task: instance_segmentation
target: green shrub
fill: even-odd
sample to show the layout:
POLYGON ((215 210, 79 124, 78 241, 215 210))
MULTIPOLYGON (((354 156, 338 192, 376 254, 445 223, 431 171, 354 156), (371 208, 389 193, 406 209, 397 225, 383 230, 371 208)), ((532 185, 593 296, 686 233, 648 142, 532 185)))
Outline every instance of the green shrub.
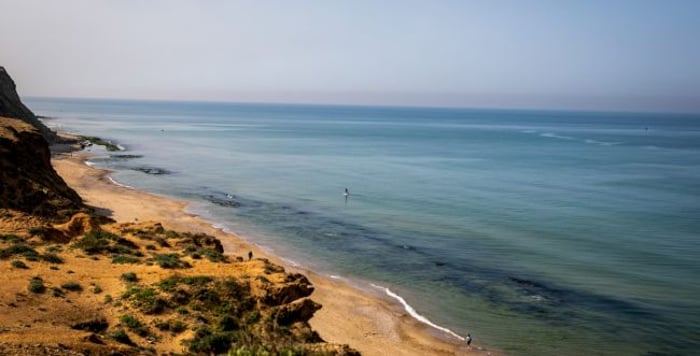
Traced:
POLYGON ((45 227, 34 227, 29 229, 29 234, 32 236, 38 236, 42 237, 42 238, 46 236, 47 230, 45 227))
POLYGON ((260 318, 260 312, 257 310, 253 310, 247 314, 245 319, 247 324, 253 324, 257 322, 260 318))
POLYGON ((236 339, 234 334, 230 332, 213 332, 205 327, 197 330, 193 339, 186 341, 189 351, 193 353, 206 354, 221 354, 227 352, 231 347, 231 345, 236 339))
POLYGON ((142 261, 138 258, 122 255, 117 255, 112 257, 112 263, 115 264, 137 264, 141 262, 142 261))
POLYGON ((53 245, 46 248, 45 251, 49 253, 55 253, 62 252, 63 248, 59 245, 53 245))
POLYGON ((107 304, 112 302, 113 301, 113 297, 112 296, 108 294, 107 296, 106 294, 103 300, 105 304, 106 302, 107 304))
POLYGON ((52 295, 55 297, 63 297, 64 295, 64 293, 62 289, 57 287, 53 287, 52 290, 52 295))
POLYGON ((130 315, 124 315, 120 317, 120 321, 126 325, 127 327, 132 329, 137 328, 142 326, 142 324, 139 320, 134 317, 130 315))
POLYGON ((85 235, 78 241, 71 246, 82 250, 86 253, 91 254, 103 253, 102 252, 106 251, 110 244, 108 237, 110 235, 104 235, 98 232, 94 232, 85 235))
POLYGON ((168 269, 189 268, 192 266, 188 263, 180 260, 180 254, 153 254, 153 259, 161 268, 168 269))
POLYGON ((128 273, 123 273, 120 278, 125 281, 128 282, 134 282, 138 281, 138 279, 136 273, 132 272, 126 272, 128 273))
POLYGON ((172 321, 172 319, 170 325, 170 330, 175 333, 179 333, 184 331, 187 329, 187 325, 181 321, 180 320, 176 320, 172 321))
POLYGON ((139 320, 134 317, 130 315, 125 315, 120 317, 120 321, 128 327, 131 331, 135 332, 138 336, 144 337, 150 334, 150 332, 147 327, 142 324, 139 320))
POLYGON ((21 239, 19 236, 12 234, 0 234, 0 241, 3 241, 12 243, 16 243, 22 241, 22 237, 21 239))
POLYGON ((133 341, 129 338, 128 334, 122 329, 118 329, 108 335, 110 338, 120 343, 121 343, 129 345, 134 345, 133 341))
POLYGON ((64 262, 62 258, 57 255, 53 253, 46 253, 40 256, 40 258, 44 261, 55 264, 61 264, 64 262))
POLYGON ((98 294, 102 292, 102 288, 99 285, 95 285, 93 288, 93 293, 98 294))
POLYGON ((157 328, 163 331, 170 331, 174 333, 179 333, 186 330, 187 328, 186 324, 179 320, 172 319, 168 321, 157 321, 155 325, 157 328))
POLYGON ((5 259, 16 255, 20 255, 24 256, 27 260, 34 260, 38 259, 38 252, 24 243, 25 242, 18 242, 4 249, 0 249, 0 258, 5 259))
POLYGON ((159 296, 155 289, 149 288, 132 287, 122 294, 122 299, 128 300, 137 308, 147 314, 159 314, 165 310, 168 306, 168 302, 159 296))
POLYGON ((11 262, 11 264, 14 268, 23 269, 28 269, 29 267, 23 262, 19 260, 15 260, 11 262))
POLYGON ((78 292, 83 290, 82 286, 79 283, 75 282, 67 282, 60 286, 64 289, 70 291, 74 291, 78 292))
POLYGON ((220 331, 232 331, 238 328, 238 321, 229 315, 224 315, 219 321, 217 326, 220 331))
POLYGON ((46 290, 46 288, 41 277, 38 276, 34 276, 30 281, 28 288, 30 292, 35 293, 44 293, 46 290))
POLYGON ((149 250, 156 250, 157 248, 156 246, 152 244, 148 244, 147 246, 146 244, 146 249, 149 250))

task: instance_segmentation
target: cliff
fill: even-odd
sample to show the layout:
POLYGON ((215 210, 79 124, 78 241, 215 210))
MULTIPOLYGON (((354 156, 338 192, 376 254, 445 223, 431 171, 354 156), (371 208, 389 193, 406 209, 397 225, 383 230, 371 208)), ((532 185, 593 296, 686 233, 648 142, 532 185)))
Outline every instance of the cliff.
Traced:
POLYGON ((37 118, 32 111, 25 106, 21 101, 17 92, 15 83, 7 72, 4 67, 0 66, 0 116, 15 118, 19 119, 31 125, 37 129, 47 141, 52 142, 56 139, 56 134, 49 129, 42 123, 37 118))
POLYGON ((45 220, 67 220, 74 213, 84 208, 81 199, 75 191, 69 187, 51 166, 48 140, 55 140, 55 134, 39 121, 33 113, 21 101, 16 91, 16 85, 4 68, 0 68, 0 220, 12 219, 17 216, 27 215, 45 220))
MULTIPOLYGON (((7 209, 51 220, 67 220, 74 213, 84 208, 80 196, 63 181, 53 168, 50 161, 51 156, 48 144, 38 129, 30 124, 19 119, 0 117, 0 210, 7 209)), ((8 211, 3 213, 3 217, 14 213, 8 211)))

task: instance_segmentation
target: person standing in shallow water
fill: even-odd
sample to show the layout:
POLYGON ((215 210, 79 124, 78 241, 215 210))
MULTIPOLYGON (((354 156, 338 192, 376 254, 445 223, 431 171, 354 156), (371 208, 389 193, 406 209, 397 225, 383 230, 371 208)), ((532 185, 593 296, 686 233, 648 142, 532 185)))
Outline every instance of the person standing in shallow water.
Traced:
POLYGON ((252 251, 249 251, 248 254, 249 261, 252 260, 253 255, 252 251))

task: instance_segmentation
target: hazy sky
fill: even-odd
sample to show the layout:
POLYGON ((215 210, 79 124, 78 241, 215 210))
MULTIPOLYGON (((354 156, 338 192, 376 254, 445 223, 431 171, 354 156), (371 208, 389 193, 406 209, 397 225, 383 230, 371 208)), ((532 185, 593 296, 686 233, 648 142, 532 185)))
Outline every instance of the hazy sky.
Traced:
POLYGON ((257 102, 262 101, 445 106, 700 111, 700 0, 525 1, 351 0, 281 1, 68 1, 0 0, 0 63, 14 76, 22 96, 92 97, 257 102))

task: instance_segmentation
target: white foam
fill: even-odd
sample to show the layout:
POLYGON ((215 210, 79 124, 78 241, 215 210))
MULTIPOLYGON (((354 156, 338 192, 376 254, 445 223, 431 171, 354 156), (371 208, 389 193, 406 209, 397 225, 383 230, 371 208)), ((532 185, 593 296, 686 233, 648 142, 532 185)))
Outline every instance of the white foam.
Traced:
POLYGON ((566 140, 573 140, 574 138, 572 137, 560 135, 553 133, 543 133, 539 136, 550 138, 554 138, 566 140))
POLYGON ((88 160, 87 161, 86 159, 85 164, 90 167, 94 167, 95 165, 95 163, 88 160))
POLYGON ((388 288, 381 286, 371 284, 373 287, 384 290, 386 294, 400 302, 403 306, 406 311, 415 319, 438 330, 442 331, 455 337, 463 341, 466 339, 449 329, 438 325, 434 323, 419 313, 400 296, 392 291, 388 288))
POLYGON ((280 257, 285 263, 292 266, 293 267, 300 267, 300 264, 295 261, 288 258, 280 257))
POLYGON ((529 133, 527 134, 533 133, 537 133, 537 131, 535 130, 523 130, 520 132, 525 133, 529 133))
POLYGON ((590 144, 595 144, 603 146, 611 146, 620 144, 623 142, 610 142, 600 141, 591 139, 587 139, 583 142, 590 144))
POLYGON ((121 187, 129 189, 135 189, 134 187, 120 183, 115 180, 110 176, 106 177, 114 184, 121 187))

